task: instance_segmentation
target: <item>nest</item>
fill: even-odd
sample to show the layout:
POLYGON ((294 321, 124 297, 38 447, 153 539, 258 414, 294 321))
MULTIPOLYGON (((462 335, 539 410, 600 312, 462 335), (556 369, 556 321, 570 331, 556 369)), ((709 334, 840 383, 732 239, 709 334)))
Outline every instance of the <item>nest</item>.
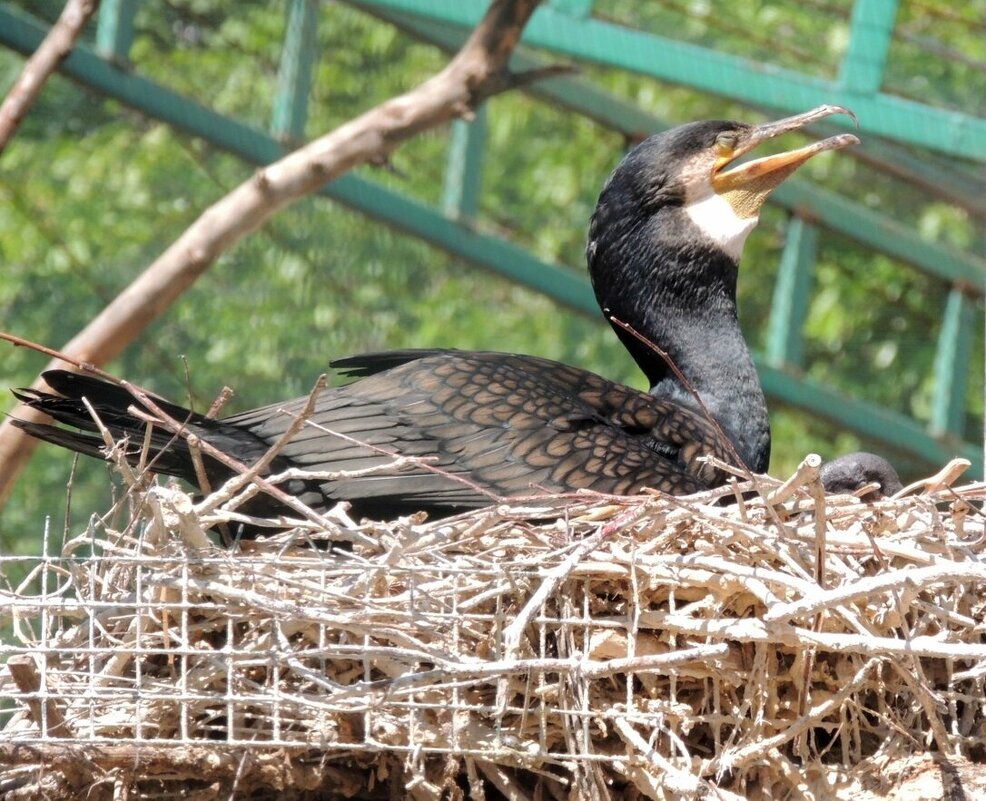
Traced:
POLYGON ((665 496, 537 498, 433 522, 411 517, 389 524, 352 521, 343 507, 310 518, 281 533, 220 548, 206 532, 242 521, 228 492, 197 503, 175 486, 134 487, 115 517, 94 518, 87 532, 39 558, 1 556, 0 624, 6 626, 0 649, 0 798, 455 799, 899 798, 980 797, 986 790, 986 693, 984 483, 950 488, 954 475, 941 475, 905 497, 865 503, 852 496, 823 496, 810 468, 782 484, 765 477, 684 499, 665 496))

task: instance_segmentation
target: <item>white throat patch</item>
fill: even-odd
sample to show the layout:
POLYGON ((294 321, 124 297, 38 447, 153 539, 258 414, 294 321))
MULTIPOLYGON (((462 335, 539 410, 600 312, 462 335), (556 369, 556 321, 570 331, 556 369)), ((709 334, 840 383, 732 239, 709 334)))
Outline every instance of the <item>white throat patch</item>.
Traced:
POLYGON ((738 216, 731 204, 714 191, 699 199, 689 199, 684 208, 690 218, 707 237, 717 244, 734 260, 738 263, 748 234, 755 228, 759 218, 755 216, 742 218, 738 216))

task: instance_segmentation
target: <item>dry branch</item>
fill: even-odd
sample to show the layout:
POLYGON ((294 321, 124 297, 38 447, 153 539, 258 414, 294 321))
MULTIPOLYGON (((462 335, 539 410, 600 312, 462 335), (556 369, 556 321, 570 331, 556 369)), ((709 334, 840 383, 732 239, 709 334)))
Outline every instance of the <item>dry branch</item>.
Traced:
POLYGON ((10 142, 21 122, 37 98, 46 80, 55 71, 62 60, 67 57, 84 28, 98 6, 98 0, 68 0, 62 14, 49 31, 41 45, 26 62, 18 78, 9 91, 0 108, 0 156, 10 142))
MULTIPOLYGON (((460 51, 441 72, 405 94, 389 100, 266 167, 207 209, 168 249, 61 350, 77 359, 99 365, 115 357, 182 294, 219 256, 285 206, 317 190, 357 165, 385 160, 399 144, 421 132, 439 126, 468 113, 486 99, 529 79, 510 76, 507 63, 538 0, 495 0, 460 51)), ((0 506, 7 497, 36 442, 6 421, 0 424, 0 506)), ((22 419, 38 420, 40 416, 19 405, 11 414, 22 419)), ((54 362, 48 367, 65 366, 54 362)))

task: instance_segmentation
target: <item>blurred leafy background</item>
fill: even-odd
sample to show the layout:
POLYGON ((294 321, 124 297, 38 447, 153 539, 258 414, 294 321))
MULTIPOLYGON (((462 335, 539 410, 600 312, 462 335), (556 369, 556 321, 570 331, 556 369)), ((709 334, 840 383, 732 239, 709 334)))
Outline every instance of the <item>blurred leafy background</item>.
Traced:
MULTIPOLYGON (((205 408, 225 383, 236 389, 231 411, 305 393, 333 357, 366 350, 421 346, 449 346, 540 354, 643 387, 634 366, 602 319, 582 315, 320 197, 295 203, 220 259, 188 293, 107 369, 174 399, 191 398, 205 408)), ((244 162, 54 75, 0 162, 0 328, 54 347, 65 343, 212 203, 253 172, 244 162)), ((929 418, 936 338, 947 286, 826 231, 817 257, 812 305, 806 320, 806 373, 821 382, 923 420, 929 418)), ((520 243, 541 258, 582 272, 585 228, 599 189, 628 143, 609 129, 516 92, 492 100, 477 226, 520 243)), ((131 59, 139 73, 261 130, 269 127, 287 4, 212 0, 155 0, 140 4, 131 59)), ((851 1, 598 0, 595 16, 830 78, 836 74, 848 37, 851 1)), ((447 55, 350 6, 332 1, 319 8, 318 51, 306 136, 314 137, 433 74, 447 62, 447 55)), ((902 95, 983 116, 986 106, 986 2, 903 1, 885 79, 902 95), (955 56, 929 58, 929 44, 955 56)), ((984 231, 975 216, 851 159, 829 155, 806 166, 807 177, 897 219, 930 240, 982 254, 984 231)), ((42 447, 0 515, 0 547, 32 550, 48 516, 61 528, 73 458, 59 449, 42 447)), ((585 67, 584 78, 672 123, 707 117, 759 120, 756 110, 623 71, 585 67)), ((740 281, 741 321, 753 347, 762 348, 787 214, 770 206, 747 245, 740 281)), ((376 180, 432 204, 439 204, 450 131, 423 134, 396 152, 391 168, 362 168, 376 180)), ((810 450, 831 456, 866 444, 804 413, 774 405, 774 474, 785 474, 810 450)), ((111 485, 104 465, 81 459, 74 477, 70 527, 107 508, 111 485)), ((983 407, 983 339, 979 311, 966 416, 969 440, 981 439, 983 407)), ((28 385, 47 360, 33 352, 1 346, 0 387, 28 385)), ((8 88, 24 63, 18 55, 0 49, 0 90, 8 88)), ((14 3, 50 22, 61 12, 61 2, 14 3)), ((968 163, 963 168, 985 186, 983 165, 968 163)))

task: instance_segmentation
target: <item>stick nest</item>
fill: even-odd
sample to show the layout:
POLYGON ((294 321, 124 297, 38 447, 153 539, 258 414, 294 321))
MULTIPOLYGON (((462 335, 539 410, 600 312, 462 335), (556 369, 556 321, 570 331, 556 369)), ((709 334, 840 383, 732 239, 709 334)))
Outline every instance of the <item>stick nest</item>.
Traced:
POLYGON ((903 498, 864 503, 850 496, 822 496, 814 479, 781 484, 765 477, 688 498, 581 496, 520 502, 433 522, 408 517, 390 524, 354 522, 341 506, 314 522, 227 548, 213 544, 206 531, 237 523, 236 500, 196 503, 174 486, 133 487, 128 502, 51 556, 34 559, 0 557, 1 584, 0 798, 32 798, 414 799, 941 798, 955 785, 970 799, 985 791, 986 671, 983 483, 951 489, 939 480, 903 498))

